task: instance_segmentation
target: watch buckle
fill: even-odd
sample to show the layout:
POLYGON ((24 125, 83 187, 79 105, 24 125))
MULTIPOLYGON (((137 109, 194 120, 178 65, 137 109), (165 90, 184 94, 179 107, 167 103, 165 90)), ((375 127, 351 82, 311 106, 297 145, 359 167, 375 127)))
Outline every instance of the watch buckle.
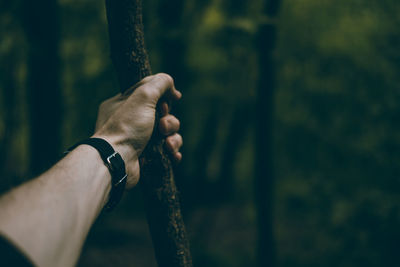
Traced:
POLYGON ((117 152, 114 152, 114 153, 107 157, 107 161, 108 165, 109 166, 112 171, 113 169, 113 164, 111 162, 111 158, 114 158, 117 154, 117 152))

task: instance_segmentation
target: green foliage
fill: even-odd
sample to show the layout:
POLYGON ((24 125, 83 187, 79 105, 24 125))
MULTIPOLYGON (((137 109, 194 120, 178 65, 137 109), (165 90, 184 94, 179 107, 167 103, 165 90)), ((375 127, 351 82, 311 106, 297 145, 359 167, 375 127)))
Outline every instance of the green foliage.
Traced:
MULTIPOLYGON (((278 21, 278 43, 276 51, 277 85, 275 97, 274 157, 276 178, 275 231, 279 266, 400 266, 396 251, 400 238, 400 179, 400 106, 400 32, 400 4, 395 0, 288 1, 283 1, 278 21)), ((177 170, 196 266, 255 266, 256 215, 253 202, 254 152, 254 104, 257 80, 259 75, 254 36, 261 20, 270 21, 260 15, 263 1, 163 1, 145 1, 145 31, 153 70, 173 73, 184 96, 176 111, 180 116, 185 143, 183 164, 177 170), (181 5, 179 19, 171 21, 161 6, 181 5), (245 122, 235 115, 239 109, 246 113, 245 122), (231 151, 227 140, 238 140, 231 151), (223 191, 225 184, 232 192, 223 191)), ((93 133, 97 109, 100 102, 119 91, 109 56, 104 2, 92 0, 61 0, 60 4, 62 28, 60 50, 62 61, 62 92, 64 97, 63 148, 93 133)), ((21 24, 21 1, 0 4, 0 149, 7 152, 0 158, 1 190, 29 178, 27 148, 30 141, 26 103, 26 42, 21 24)), ((144 218, 139 191, 135 190, 123 203, 112 219, 101 218, 91 235, 81 261, 83 266, 107 266, 110 262, 101 258, 118 252, 142 266, 153 266, 149 237, 145 233, 144 218), (109 246, 105 245, 111 229, 119 237, 109 246), (148 249, 143 251, 141 243, 148 249)), ((126 266, 126 261, 116 260, 114 265, 126 266)))
POLYGON ((394 2, 389 7, 370 0, 371 5, 356 1, 344 1, 332 3, 309 1, 295 2, 285 2, 280 23, 280 39, 277 56, 281 70, 279 88, 277 92, 277 140, 275 149, 278 153, 277 165, 278 175, 281 179, 278 186, 278 222, 282 222, 277 240, 295 240, 293 245, 279 247, 283 266, 398 266, 393 244, 400 236, 396 226, 399 221, 399 193, 398 136, 399 128, 394 119, 400 114, 397 103, 399 99, 399 61, 392 60, 400 54, 393 49, 399 34, 392 31, 394 25, 398 24, 398 19, 386 15, 387 8, 400 10, 400 6, 394 2))

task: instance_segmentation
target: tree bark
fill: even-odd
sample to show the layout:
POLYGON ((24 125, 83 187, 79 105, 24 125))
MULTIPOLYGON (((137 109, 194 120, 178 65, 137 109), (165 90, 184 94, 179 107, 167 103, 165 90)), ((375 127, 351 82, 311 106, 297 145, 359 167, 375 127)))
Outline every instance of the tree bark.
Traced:
POLYGON ((61 128, 62 108, 60 78, 59 35, 60 30, 59 21, 59 8, 56 0, 48 0, 36 1, 26 0, 24 3, 24 26, 28 43, 28 73, 27 78, 30 131, 31 136, 30 145, 30 150, 31 170, 33 175, 36 175, 48 168, 55 160, 59 158, 61 145, 61 128))
POLYGON ((256 132, 255 193, 255 197, 257 213, 258 234, 257 247, 257 259, 259 267, 271 267, 276 266, 276 252, 274 236, 274 191, 275 182, 273 166, 273 140, 274 108, 274 93, 276 86, 276 70, 274 56, 276 41, 276 32, 277 32, 275 20, 278 12, 280 0, 267 0, 264 13, 268 18, 260 24, 256 37, 256 45, 259 52, 259 69, 260 69, 256 102, 256 116, 257 120, 256 127, 256 132))
MULTIPOLYGON (((147 216, 156 256, 159 267, 179 266, 186 267, 192 266, 192 262, 188 242, 181 212, 178 192, 175 183, 171 163, 163 148, 163 139, 155 133, 143 153, 141 163, 141 183, 144 192, 147 208, 147 216)), ((151 71, 147 53, 145 48, 142 18, 142 5, 141 0, 106 0, 106 4, 111 50, 111 57, 117 73, 121 91, 126 90, 146 76, 150 75, 151 71)), ((156 116, 159 117, 159 109, 156 116)))

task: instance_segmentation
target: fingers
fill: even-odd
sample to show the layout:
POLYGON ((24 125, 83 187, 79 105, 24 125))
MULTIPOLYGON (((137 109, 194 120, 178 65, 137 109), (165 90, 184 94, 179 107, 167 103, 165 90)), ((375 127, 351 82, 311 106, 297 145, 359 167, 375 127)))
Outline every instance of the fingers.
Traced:
POLYGON ((180 134, 176 133, 166 138, 166 145, 168 149, 171 153, 175 153, 179 151, 179 150, 183 144, 183 140, 180 134))
MULTIPOLYGON (((167 149, 171 154, 175 162, 180 162, 182 158, 182 154, 179 151, 183 143, 183 140, 181 136, 176 132, 178 131, 180 127, 180 123, 178 119, 172 115, 168 114, 166 115, 160 119, 159 128, 160 132, 165 135, 169 137, 166 138, 166 147, 167 149)), ((164 108, 168 108, 167 104, 164 108)))
POLYGON ((183 144, 183 140, 181 136, 177 133, 174 134, 166 138, 166 147, 173 157, 175 161, 179 162, 182 158, 182 154, 179 151, 181 147, 183 144))
POLYGON ((180 123, 178 119, 172 115, 168 114, 160 119, 159 125, 159 129, 162 134, 167 136, 179 131, 180 125, 180 123))
POLYGON ((178 152, 173 155, 175 156, 173 156, 175 161, 179 163, 182 159, 182 154, 179 152, 178 152))
POLYGON ((169 107, 167 103, 166 102, 162 102, 161 107, 161 112, 162 116, 166 116, 169 112, 169 107))
POLYGON ((144 99, 154 102, 152 103, 157 103, 158 101, 164 94, 174 100, 180 99, 182 95, 179 91, 176 90, 172 77, 167 74, 162 73, 150 76, 145 78, 131 89, 127 91, 132 91, 136 87, 134 94, 140 94, 144 99))
POLYGON ((143 101, 148 101, 155 105, 162 98, 160 107, 161 108, 162 117, 159 122, 159 130, 163 135, 168 136, 166 139, 166 148, 171 154, 174 160, 177 162, 181 161, 182 155, 179 150, 183 143, 182 137, 177 132, 180 127, 180 123, 178 119, 172 115, 168 114, 169 110, 168 100, 178 100, 183 96, 180 92, 176 90, 172 77, 166 74, 162 73, 146 77, 134 86, 130 92, 134 90, 133 94, 141 96, 143 101))

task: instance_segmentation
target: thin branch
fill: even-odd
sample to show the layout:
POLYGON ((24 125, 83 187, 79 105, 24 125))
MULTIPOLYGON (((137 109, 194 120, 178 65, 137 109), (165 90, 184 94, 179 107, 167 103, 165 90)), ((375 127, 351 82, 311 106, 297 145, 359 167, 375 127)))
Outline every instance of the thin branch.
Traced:
MULTIPOLYGON (((141 168, 141 179, 147 207, 147 216, 157 262, 160 267, 168 267, 172 266, 183 267, 192 267, 192 261, 180 207, 178 192, 174 180, 173 171, 170 160, 163 148, 163 140, 160 136, 154 135, 143 153, 141 168)), ((121 90, 124 91, 132 86, 146 76, 151 74, 150 65, 144 43, 144 38, 142 16, 142 5, 141 0, 106 0, 106 4, 111 50, 111 57, 116 70, 121 90)))

